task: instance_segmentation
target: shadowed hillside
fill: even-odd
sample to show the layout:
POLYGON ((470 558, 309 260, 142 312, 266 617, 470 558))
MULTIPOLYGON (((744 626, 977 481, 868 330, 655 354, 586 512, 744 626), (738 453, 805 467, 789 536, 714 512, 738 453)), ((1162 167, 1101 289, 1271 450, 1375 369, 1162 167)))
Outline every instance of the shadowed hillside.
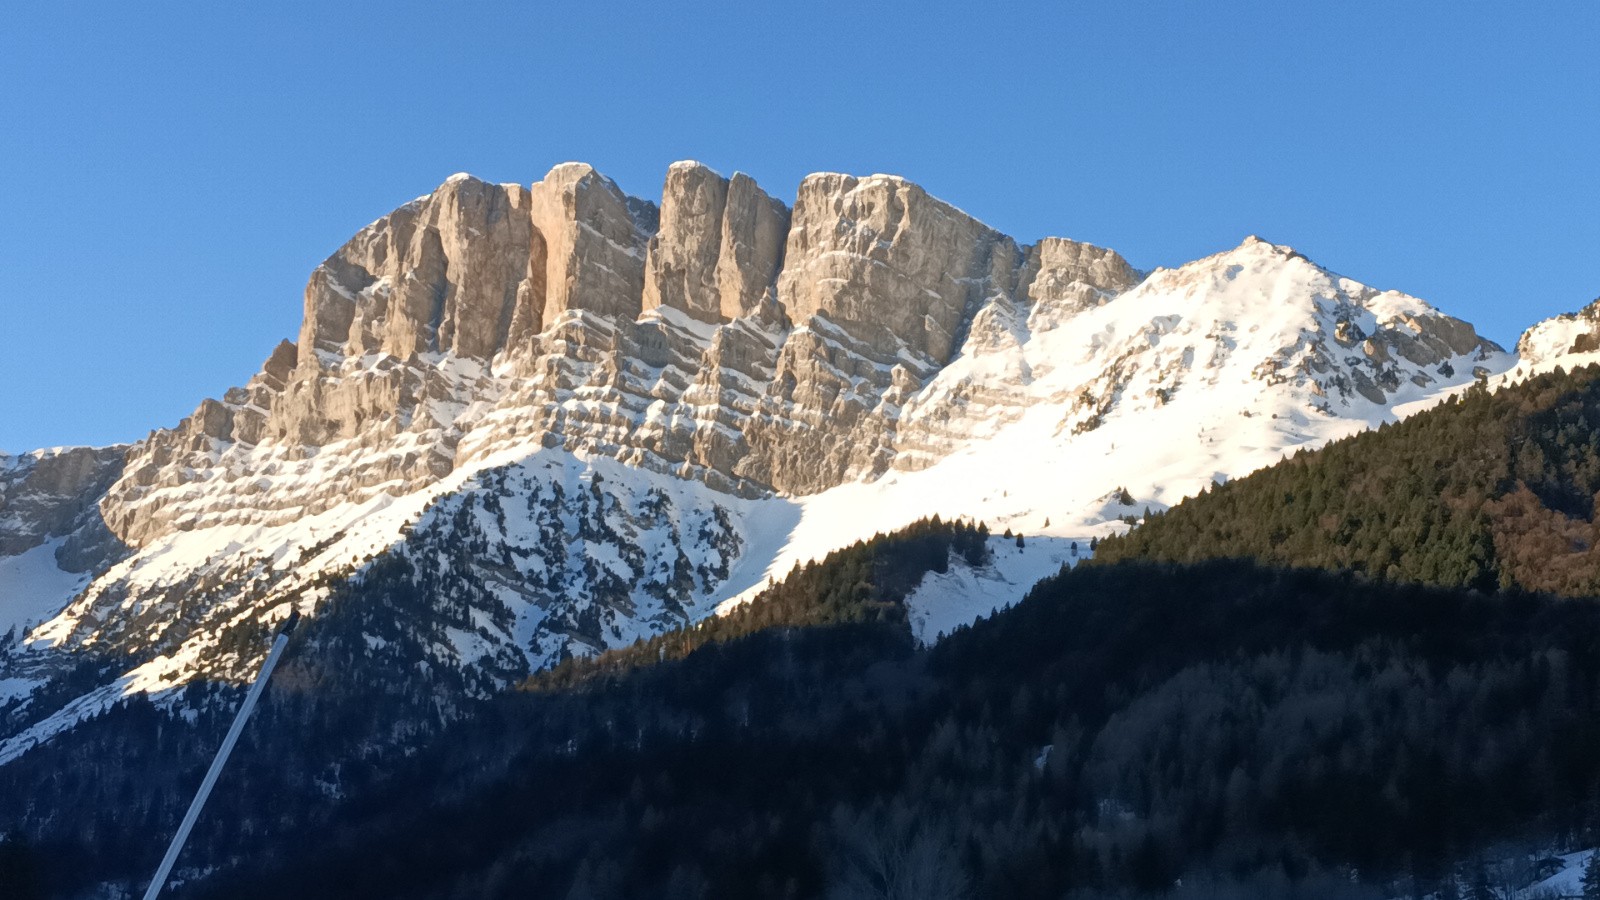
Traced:
POLYGON ((1473 855, 1524 834, 1592 841, 1600 763, 1600 607, 1517 593, 1482 594, 1228 561, 1191 565, 1132 563, 1078 570, 1044 582, 1023 603, 918 652, 893 616, 849 624, 767 629, 570 690, 526 692, 497 699, 336 819, 310 851, 302 841, 262 847, 248 869, 220 877, 193 896, 550 897, 884 896, 1049 898, 1171 892, 1178 878, 1193 892, 1225 887, 1245 895, 1387 896, 1436 883, 1473 855))

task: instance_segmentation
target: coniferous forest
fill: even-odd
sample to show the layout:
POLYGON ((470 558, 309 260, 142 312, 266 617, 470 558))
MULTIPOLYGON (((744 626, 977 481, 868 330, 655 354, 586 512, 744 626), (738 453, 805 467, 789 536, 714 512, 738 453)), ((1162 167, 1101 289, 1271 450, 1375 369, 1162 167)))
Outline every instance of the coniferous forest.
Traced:
MULTIPOLYGON (((1600 370, 1548 374, 1493 394, 1475 390, 1434 410, 1213 489, 1099 546, 1095 561, 1042 582, 1021 602, 925 648, 913 642, 903 601, 927 571, 986 563, 989 536, 975 524, 928 521, 799 568, 737 612, 590 659, 570 660, 486 701, 440 681, 335 678, 341 658, 386 615, 448 616, 431 594, 381 560, 357 596, 336 595, 269 695, 262 731, 212 806, 199 851, 216 869, 175 892, 191 898, 310 897, 1301 897, 1498 896, 1532 878, 1507 866, 1530 848, 1600 844, 1600 567, 1592 552, 1600 477, 1600 370), (381 739, 383 709, 424 710, 451 703, 399 753, 381 739)), ((160 850, 127 835, 62 832, 35 843, 0 843, 0 874, 41 896, 68 892, 101 876, 95 854, 110 853, 131 873, 160 850)), ((95 754, 120 746, 132 767, 152 753, 184 758, 161 802, 140 807, 154 833, 181 813, 182 789, 224 722, 166 725, 179 739, 143 739, 162 712, 136 706, 97 722, 95 754)), ((36 795, 92 804, 118 779, 57 772, 36 795)), ((14 764, 0 778, 43 777, 14 764)))
POLYGON ((1574 597, 1600 596, 1600 555, 1592 552, 1600 535, 1595 522, 1596 497, 1600 492, 1600 368, 1592 366, 1571 372, 1558 370, 1491 394, 1479 387, 1411 419, 1295 456, 1173 508, 1125 536, 1101 542, 1096 558, 1101 564, 1133 559, 1186 560, 1245 558, 1271 564, 1357 571, 1382 579, 1486 590, 1510 586, 1574 597))
POLYGON ((1386 896, 1431 888, 1517 839, 1595 840, 1600 787, 1600 607, 1525 593, 1474 593, 1222 561, 1198 564, 1132 563, 1083 569, 1045 582, 1023 603, 920 652, 892 619, 798 628, 779 627, 704 646, 682 659, 588 681, 575 689, 523 691, 470 718, 329 824, 315 848, 284 840, 192 896, 553 897, 1032 897, 1154 895, 1386 896))

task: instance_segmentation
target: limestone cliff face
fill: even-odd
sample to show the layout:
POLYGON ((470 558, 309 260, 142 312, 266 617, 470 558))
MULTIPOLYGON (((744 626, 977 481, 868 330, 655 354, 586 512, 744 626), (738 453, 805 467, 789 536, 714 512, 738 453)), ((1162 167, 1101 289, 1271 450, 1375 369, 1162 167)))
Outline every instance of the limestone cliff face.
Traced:
MULTIPOLYGON (((96 501, 122 473, 125 445, 101 448, 77 447, 41 450, 14 456, 0 454, 0 557, 20 554, 53 539, 76 534, 96 518, 96 501)), ((57 559, 67 571, 84 571, 90 566, 66 556, 77 546, 58 549, 57 559)))
POLYGON ((615 184, 584 164, 561 164, 531 187, 489 184, 464 174, 453 176, 430 195, 417 199, 368 226, 314 271, 306 292, 305 315, 298 344, 309 351, 298 358, 305 369, 336 367, 341 360, 375 354, 404 360, 421 353, 449 353, 463 358, 489 359, 514 344, 524 344, 569 309, 582 309, 608 316, 638 316, 643 285, 644 245, 656 226, 654 206, 625 196, 615 184))
POLYGON ((786 337, 754 416, 743 427, 744 448, 734 472, 746 479, 787 492, 808 493, 853 479, 880 475, 896 463, 901 406, 953 356, 974 313, 987 297, 1014 293, 1022 256, 1014 241, 902 179, 883 175, 860 179, 835 173, 806 177, 799 190, 777 286, 777 303, 795 327, 786 337))
POLYGON ((1011 292, 1020 260, 1016 243, 903 179, 880 175, 862 179, 836 174, 811 175, 801 184, 786 248, 786 264, 778 286, 779 299, 797 324, 819 314, 879 351, 892 353, 901 345, 937 365, 948 361, 955 349, 959 331, 988 292, 1011 292))
POLYGON ((310 368, 339 359, 377 353, 404 359, 423 352, 448 351, 471 357, 485 357, 505 344, 521 286, 528 276, 532 231, 530 190, 516 185, 493 185, 458 174, 429 195, 407 204, 367 227, 314 271, 306 292, 304 320, 298 343, 309 351, 299 361, 310 368))
POLYGON ((541 237, 531 265, 537 268, 542 260, 544 272, 542 302, 538 299, 537 275, 529 288, 530 310, 525 322, 535 332, 556 321, 566 310, 584 310, 609 317, 636 317, 641 310, 645 247, 657 226, 658 212, 653 204, 625 196, 615 183, 584 163, 568 163, 557 167, 531 189, 532 203, 531 218, 534 231, 541 237), (532 327, 534 306, 540 309, 539 328, 532 327))
POLYGON ((1027 249, 1026 259, 1019 279, 1028 300, 1035 304, 1046 304, 1067 311, 1076 311, 1100 305, 1138 284, 1142 276, 1114 251, 1062 238, 1045 238, 1027 249))
MULTIPOLYGON (((1114 251, 1056 237, 1025 247, 900 177, 817 174, 803 180, 792 212, 741 173, 727 179, 699 163, 676 163, 666 175, 661 207, 629 196, 588 165, 568 162, 529 187, 490 184, 462 175, 366 227, 312 273, 299 341, 281 344, 254 379, 136 446, 100 509, 119 539, 138 547, 172 531, 219 525, 268 525, 433 484, 474 463, 551 447, 603 456, 740 495, 803 494, 936 462, 1033 405, 1027 386, 1059 365, 1083 366, 1128 324, 1112 313, 1073 360, 1029 350, 1038 335, 1067 328, 1140 286, 1144 277, 1114 251), (978 363, 1004 374, 971 374, 978 363)), ((1316 374, 1307 403, 1323 406, 1346 394, 1383 404, 1402 387, 1390 357, 1447 369, 1444 360, 1488 351, 1470 327, 1416 303, 1389 317, 1349 317, 1340 333, 1302 353, 1291 338, 1256 369, 1283 382, 1297 377, 1286 366, 1316 374)), ((1050 395, 1052 402, 1087 406, 1074 427, 1087 427, 1187 307, 1154 311, 1195 282, 1219 298, 1232 275, 1209 264, 1165 274, 1147 317, 1105 367, 1050 395)), ((1175 380, 1195 354, 1180 353, 1151 378, 1175 380)), ((1378 293, 1359 287, 1344 303, 1369 306, 1378 293)), ((1286 266, 1287 249, 1259 265, 1286 266)))
POLYGON ((666 306, 703 322, 724 322, 752 313, 774 286, 782 259, 784 240, 789 228, 789 209, 763 192, 749 177, 737 172, 731 181, 699 163, 676 163, 670 168, 663 190, 660 229, 649 243, 643 301, 644 311, 666 306))
POLYGON ((721 247, 717 267, 717 282, 722 319, 729 320, 752 314, 770 297, 782 265, 785 245, 790 225, 790 210, 781 202, 769 196, 747 175, 736 172, 728 186, 728 197, 722 221, 721 247))
POLYGON ((450 473, 461 430, 451 427, 455 405, 495 394, 488 368, 496 360, 536 354, 547 325, 580 310, 609 319, 637 317, 642 294, 644 246, 656 220, 654 205, 626 197, 613 183, 584 164, 565 164, 531 187, 490 184, 462 174, 363 229, 314 271, 306 289, 304 318, 298 344, 282 343, 252 382, 202 406, 175 429, 155 433, 134 451, 128 474, 110 491, 103 511, 114 532, 138 543, 171 528, 189 529, 220 518, 254 521, 266 507, 311 513, 378 489, 403 490, 450 473), (201 485, 221 478, 252 499, 237 510, 211 510, 201 485), (315 480, 287 489, 270 474, 280 470, 315 480), (312 460, 330 445, 341 448, 340 465, 329 467, 312 460))

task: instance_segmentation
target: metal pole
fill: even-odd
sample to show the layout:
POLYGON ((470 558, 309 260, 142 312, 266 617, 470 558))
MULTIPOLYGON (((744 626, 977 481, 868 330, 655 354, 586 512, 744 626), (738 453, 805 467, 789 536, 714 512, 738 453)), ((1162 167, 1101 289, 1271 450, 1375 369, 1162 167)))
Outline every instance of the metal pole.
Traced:
POLYGON ((299 618, 298 612, 291 612, 290 617, 279 631, 259 674, 246 696, 222 744, 175 834, 157 871, 144 895, 144 900, 155 900, 165 883, 202 809, 272 672, 299 618))

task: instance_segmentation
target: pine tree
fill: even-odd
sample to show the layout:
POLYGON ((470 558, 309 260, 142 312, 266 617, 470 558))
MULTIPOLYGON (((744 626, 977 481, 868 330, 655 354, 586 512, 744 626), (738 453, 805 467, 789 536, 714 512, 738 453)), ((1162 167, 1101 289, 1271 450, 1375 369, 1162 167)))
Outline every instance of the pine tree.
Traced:
POLYGON ((1586 900, 1600 900, 1600 851, 1594 851, 1586 860, 1582 884, 1582 897, 1586 900))

